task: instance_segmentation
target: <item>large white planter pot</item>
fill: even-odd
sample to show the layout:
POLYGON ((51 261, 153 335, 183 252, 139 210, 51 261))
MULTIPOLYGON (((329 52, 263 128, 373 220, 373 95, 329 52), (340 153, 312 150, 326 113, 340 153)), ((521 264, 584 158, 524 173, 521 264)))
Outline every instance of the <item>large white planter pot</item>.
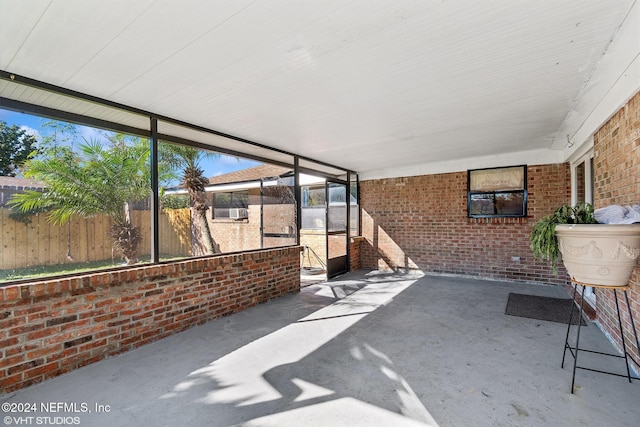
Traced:
POLYGON ((570 276, 580 282, 587 284, 621 287, 626 286, 637 264, 637 260, 640 255, 640 224, 558 224, 555 229, 563 262, 570 276))

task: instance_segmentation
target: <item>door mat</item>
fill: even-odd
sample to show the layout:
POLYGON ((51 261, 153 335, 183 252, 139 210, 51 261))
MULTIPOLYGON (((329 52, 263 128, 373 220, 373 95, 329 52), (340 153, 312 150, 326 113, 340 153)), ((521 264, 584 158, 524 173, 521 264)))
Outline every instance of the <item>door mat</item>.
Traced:
MULTIPOLYGON (((570 316, 570 312, 573 302, 571 299, 565 299, 513 293, 509 293, 505 314, 513 316, 529 318, 567 324, 570 316)), ((577 325, 579 311, 574 309, 572 324, 577 325)), ((581 319, 582 325, 586 326, 584 319, 581 319)))

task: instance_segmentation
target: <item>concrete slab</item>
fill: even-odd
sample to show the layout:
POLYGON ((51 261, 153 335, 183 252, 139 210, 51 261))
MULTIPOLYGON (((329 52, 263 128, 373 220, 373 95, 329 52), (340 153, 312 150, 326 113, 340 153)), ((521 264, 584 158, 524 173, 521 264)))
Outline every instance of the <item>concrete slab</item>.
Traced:
MULTIPOLYGON (((542 426, 608 425, 637 426, 640 422, 640 380, 630 384, 625 379, 587 371, 577 371, 575 395, 570 393, 571 367, 560 368, 566 325, 504 315, 508 292, 567 297, 562 288, 416 274, 357 272, 333 280, 304 287, 299 294, 286 296, 246 311, 208 323, 125 354, 89 366, 2 398, 4 424, 75 424, 95 426, 299 426, 542 426)), ((613 352, 613 348, 594 323, 582 328, 581 342, 590 348, 613 352)), ((581 362, 624 372, 623 362, 614 358, 586 359, 581 362)))

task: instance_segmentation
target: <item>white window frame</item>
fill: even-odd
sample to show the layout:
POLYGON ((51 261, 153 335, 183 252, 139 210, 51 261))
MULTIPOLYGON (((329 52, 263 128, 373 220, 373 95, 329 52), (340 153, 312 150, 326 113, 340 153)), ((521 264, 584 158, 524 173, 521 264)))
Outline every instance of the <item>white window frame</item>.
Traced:
POLYGON ((592 146, 589 151, 570 163, 571 173, 571 204, 574 205, 578 203, 577 196, 577 167, 584 162, 585 168, 584 184, 585 186, 585 201, 589 203, 593 204, 592 184, 591 184, 593 172, 591 169, 591 161, 594 157, 594 151, 592 146))
MULTIPOLYGON (((578 166, 584 163, 584 180, 585 202, 593 204, 593 187, 591 183, 593 179, 592 160, 594 157, 593 138, 586 144, 587 149, 583 153, 578 155, 575 159, 570 161, 571 179, 571 204, 575 206, 578 202, 578 194, 577 190, 578 186, 577 177, 577 170, 578 166)), ((584 298, 592 307, 596 307, 596 295, 593 287, 585 287, 583 293, 584 298)))

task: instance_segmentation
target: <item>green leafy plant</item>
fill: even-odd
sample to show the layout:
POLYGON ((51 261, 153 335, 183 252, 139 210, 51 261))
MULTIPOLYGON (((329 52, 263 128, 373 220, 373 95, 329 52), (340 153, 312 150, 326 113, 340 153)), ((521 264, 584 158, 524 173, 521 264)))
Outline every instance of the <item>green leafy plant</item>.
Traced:
POLYGON ((558 259, 560 254, 558 241, 555 232, 556 225, 561 224, 597 224, 598 222, 593 215, 594 209, 592 205, 588 203, 583 203, 575 206, 565 205, 558 207, 553 214, 544 217, 534 225, 530 237, 530 244, 534 257, 548 262, 552 265, 554 274, 558 273, 557 272, 558 259))
POLYGON ((169 167, 171 171, 181 170, 180 185, 187 190, 194 215, 194 221, 196 226, 199 231, 207 254, 215 254, 220 252, 219 245, 214 239, 210 229, 206 214, 209 208, 205 188, 209 183, 209 179, 204 176, 204 170, 200 166, 203 161, 208 157, 217 157, 217 154, 207 152, 191 147, 174 144, 161 144, 159 148, 160 163, 165 167, 169 167))
POLYGON ((47 212, 47 217, 50 222, 60 225, 68 223, 74 215, 88 217, 98 214, 104 214, 112 220, 112 227, 109 235, 113 240, 114 247, 121 251, 128 264, 136 263, 141 235, 140 229, 131 222, 132 205, 147 198, 151 193, 149 159, 149 145, 145 140, 120 134, 114 134, 107 139, 109 143, 105 148, 100 141, 94 140, 85 141, 75 152, 68 146, 62 146, 54 150, 46 150, 42 157, 29 159, 23 164, 24 176, 41 182, 44 188, 40 191, 30 190, 14 194, 9 201, 10 205, 26 213, 47 212))
POLYGON ((20 175, 22 164, 31 157, 36 154, 37 139, 32 135, 28 134, 27 131, 15 125, 9 126, 5 121, 0 121, 0 176, 7 176, 14 177, 20 175))
POLYGON ((161 205, 162 209, 178 209, 189 208, 189 195, 165 195, 167 194, 161 196, 161 205))

